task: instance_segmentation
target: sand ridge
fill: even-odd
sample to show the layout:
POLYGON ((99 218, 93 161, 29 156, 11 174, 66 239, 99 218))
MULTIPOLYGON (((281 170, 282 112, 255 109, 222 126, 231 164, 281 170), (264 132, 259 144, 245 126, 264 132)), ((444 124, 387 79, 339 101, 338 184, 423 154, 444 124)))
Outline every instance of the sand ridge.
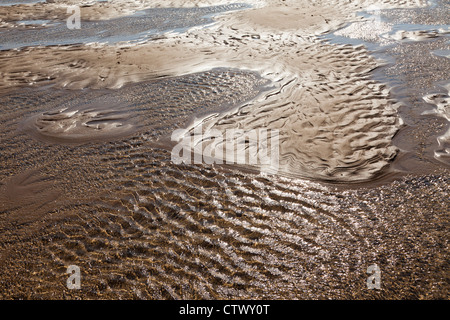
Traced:
MULTIPOLYGON (((263 97, 223 114, 210 117, 201 125, 205 128, 223 130, 234 127, 247 129, 266 128, 280 130, 280 173, 292 176, 344 182, 367 180, 383 173, 398 151, 389 143, 402 124, 396 115, 396 103, 390 99, 388 88, 369 79, 370 72, 379 66, 363 47, 337 46, 324 43, 315 36, 334 29, 355 18, 355 13, 365 6, 375 5, 385 7, 418 5, 416 1, 362 1, 351 3, 344 1, 304 1, 266 1, 263 6, 222 15, 216 19, 218 23, 208 28, 193 28, 182 34, 167 34, 160 39, 136 46, 83 45, 43 48, 26 48, 18 51, 12 50, 0 53, 0 65, 2 72, 2 88, 38 82, 53 82, 56 86, 74 89, 89 88, 119 88, 126 83, 204 71, 217 67, 241 68, 256 71, 274 83, 275 89, 263 97), (21 63, 10 64, 11 59, 19 60, 21 63)), ((157 2, 152 5, 186 5, 190 2, 157 2)), ((201 2, 209 5, 217 2, 201 2)))

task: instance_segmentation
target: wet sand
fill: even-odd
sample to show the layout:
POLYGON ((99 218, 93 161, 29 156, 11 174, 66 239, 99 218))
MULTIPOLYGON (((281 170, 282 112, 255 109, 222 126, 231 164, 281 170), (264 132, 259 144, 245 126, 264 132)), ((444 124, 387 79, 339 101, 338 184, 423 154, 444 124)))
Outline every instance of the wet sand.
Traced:
MULTIPOLYGON (((448 50, 448 34, 444 31, 396 29, 409 12, 415 12, 413 24, 448 25, 448 16, 435 16, 431 8, 413 9, 417 1, 360 1, 354 4, 343 1, 267 1, 263 2, 242 1, 254 7, 241 9, 229 1, 126 1, 97 2, 82 8, 83 19, 92 24, 99 19, 118 22, 117 28, 134 35, 132 14, 152 6, 160 8, 186 8, 175 21, 185 29, 176 31, 155 30, 150 40, 139 43, 109 43, 50 45, 0 51, 1 162, 0 173, 0 297, 4 299, 119 299, 407 299, 448 299, 448 209, 449 173, 448 58, 442 55, 448 50), (257 166, 236 166, 172 164, 170 133, 183 127, 188 136, 200 125, 223 133, 232 128, 280 130, 280 171, 275 175, 259 175, 257 166), (358 12, 376 4, 385 20, 375 23, 377 33, 367 34, 368 25, 358 12), (367 266, 377 263, 382 271, 382 290, 367 290, 367 266), (66 286, 68 265, 78 265, 82 271, 82 289, 70 291, 66 286), (214 18, 215 24, 205 25, 198 10, 229 11, 214 18)), ((65 0, 28 6, 0 7, 1 31, 13 28, 10 44, 30 30, 44 39, 50 27, 23 27, 16 22, 31 18, 63 22, 65 0)), ((209 141, 200 141, 198 148, 208 148, 209 141)), ((448 9, 444 2, 435 5, 448 9)))
POLYGON ((182 32, 194 26, 207 25, 213 23, 212 17, 217 14, 246 8, 246 5, 229 5, 198 8, 155 8, 139 11, 134 14, 123 17, 119 17, 106 20, 84 21, 81 29, 69 29, 64 21, 58 22, 47 20, 21 20, 16 22, 15 28, 9 28, 7 32, 2 32, 2 41, 0 45, 0 50, 37 46, 65 45, 94 42, 98 43, 115 44, 120 42, 135 43, 157 39, 165 32, 182 32))

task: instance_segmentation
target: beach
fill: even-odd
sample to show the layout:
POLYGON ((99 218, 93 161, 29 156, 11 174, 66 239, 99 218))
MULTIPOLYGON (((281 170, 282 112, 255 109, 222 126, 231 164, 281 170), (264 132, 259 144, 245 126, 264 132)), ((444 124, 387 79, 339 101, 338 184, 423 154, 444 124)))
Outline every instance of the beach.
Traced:
POLYGON ((224 1, 207 0, 7 1, 0 8, 0 299, 435 299, 448 299, 449 166, 450 162, 449 5, 446 1, 386 0, 333 1, 311 0, 224 1), (224 161, 218 156, 230 132, 243 134, 240 141, 251 158, 252 146, 269 150, 276 162, 224 161), (186 143, 199 154, 215 152, 212 160, 175 162, 174 150, 186 143), (67 287, 67 267, 75 265, 82 271, 81 287, 75 291, 67 287), (368 266, 377 265, 381 271, 381 289, 367 288, 368 266), (80 7, 81 28, 68 29, 68 5, 80 7))

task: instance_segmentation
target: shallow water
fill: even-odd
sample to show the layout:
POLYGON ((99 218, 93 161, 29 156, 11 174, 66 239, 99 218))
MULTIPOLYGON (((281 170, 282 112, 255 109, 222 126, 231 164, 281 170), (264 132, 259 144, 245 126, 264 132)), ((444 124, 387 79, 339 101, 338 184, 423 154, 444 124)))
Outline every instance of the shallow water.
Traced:
MULTIPOLYGON (((433 151, 439 131, 436 125, 440 120, 444 131, 447 120, 431 115, 420 115, 425 110, 433 110, 433 105, 424 106, 423 96, 437 90, 439 81, 448 79, 448 61, 431 53, 444 48, 446 39, 439 38, 384 47, 379 53, 391 57, 395 63, 378 69, 373 76, 394 86, 393 95, 406 104, 400 111, 408 126, 401 130, 395 141, 405 151, 392 164, 411 176, 395 176, 396 180, 370 181, 363 185, 327 184, 316 181, 261 174, 230 166, 175 164, 171 161, 169 136, 174 129, 184 127, 195 116, 216 113, 243 105, 264 93, 273 95, 271 84, 254 72, 231 69, 220 69, 128 85, 116 90, 65 90, 52 87, 23 88, 0 96, 0 298, 65 299, 82 298, 105 299, 265 299, 414 299, 448 299, 449 171, 443 162, 435 161, 433 151), (367 290, 367 266, 377 263, 382 271, 382 290, 367 290), (82 271, 81 290, 69 290, 66 286, 68 265, 78 265, 82 271), (417 175, 419 165, 426 168, 427 175, 417 175)), ((344 59, 345 55, 338 51, 334 57, 344 59)))
POLYGON ((22 20, 17 22, 20 25, 45 25, 51 22, 51 20, 22 20))
POLYGON ((0 6, 8 6, 26 4, 32 4, 41 2, 45 2, 47 0, 3 0, 0 2, 0 6))
MULTIPOLYGON (((176 128, 184 128, 193 117, 214 112, 220 112, 250 99, 260 93, 269 82, 261 78, 255 73, 220 68, 206 72, 179 77, 128 85, 120 90, 86 90, 82 94, 64 90, 46 90, 46 102, 27 104, 28 109, 26 114, 18 115, 13 112, 8 116, 12 122, 16 117, 23 117, 18 129, 37 139, 51 143, 78 145, 102 141, 112 141, 127 136, 140 134, 150 141, 157 141, 163 138, 170 139, 170 135, 176 128)), ((21 98, 36 96, 41 90, 21 92, 21 98)), ((9 100, 16 95, 7 95, 2 102, 3 105, 10 105, 9 100)))
POLYGON ((214 15, 225 12, 247 8, 250 6, 243 4, 237 4, 233 5, 228 5, 211 7, 191 8, 155 8, 139 11, 133 15, 109 20, 91 21, 81 21, 81 29, 69 29, 64 22, 54 23, 44 28, 31 28, 24 30, 16 29, 0 31, 1 42, 0 43, 0 50, 4 50, 29 46, 37 46, 64 45, 80 43, 88 43, 93 42, 113 44, 119 42, 138 42, 160 37, 167 32, 184 32, 191 27, 198 26, 204 26, 214 22, 212 19, 214 15))

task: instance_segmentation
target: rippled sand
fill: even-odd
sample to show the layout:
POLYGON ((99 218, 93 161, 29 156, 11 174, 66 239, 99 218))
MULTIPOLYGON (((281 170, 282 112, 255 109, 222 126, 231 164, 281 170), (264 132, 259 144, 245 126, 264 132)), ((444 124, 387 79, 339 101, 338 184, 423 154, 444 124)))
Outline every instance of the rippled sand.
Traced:
MULTIPOLYGON (((189 28, 178 32, 158 31, 151 41, 138 44, 73 44, 0 51, 0 147, 0 297, 4 299, 244 299, 448 299, 449 160, 448 155, 448 58, 432 53, 448 48, 446 32, 430 38, 426 30, 394 30, 398 19, 378 24, 377 32, 367 37, 367 23, 355 14, 362 8, 375 5, 389 16, 391 7, 410 8, 417 6, 417 1, 356 1, 242 1, 255 7, 241 10, 230 1, 128 1, 95 2, 81 9, 87 21, 118 19, 118 29, 133 30, 126 16, 142 9, 176 7, 188 8, 177 23, 189 28), (198 126, 223 132, 231 128, 280 130, 280 171, 274 175, 259 174, 257 166, 174 164, 171 160, 171 134, 182 127, 190 135, 198 126), (336 44, 321 37, 340 28, 340 36, 372 42, 383 47, 374 55, 365 45, 336 44), (213 25, 205 26, 201 19, 192 18, 189 8, 196 6, 212 11, 219 3, 227 13, 217 16, 213 25), (367 290, 367 266, 379 264, 382 274, 381 290, 367 290), (81 290, 69 290, 66 286, 68 265, 78 265, 82 273, 81 290), (381 54, 396 58, 397 63, 391 65, 375 58, 381 54)), ((12 42, 28 29, 17 22, 31 18, 65 21, 64 6, 75 1, 57 0, 32 6, 0 7, 0 31, 15 28, 12 42)), ((209 142, 202 141, 198 147, 206 148, 209 142)))

